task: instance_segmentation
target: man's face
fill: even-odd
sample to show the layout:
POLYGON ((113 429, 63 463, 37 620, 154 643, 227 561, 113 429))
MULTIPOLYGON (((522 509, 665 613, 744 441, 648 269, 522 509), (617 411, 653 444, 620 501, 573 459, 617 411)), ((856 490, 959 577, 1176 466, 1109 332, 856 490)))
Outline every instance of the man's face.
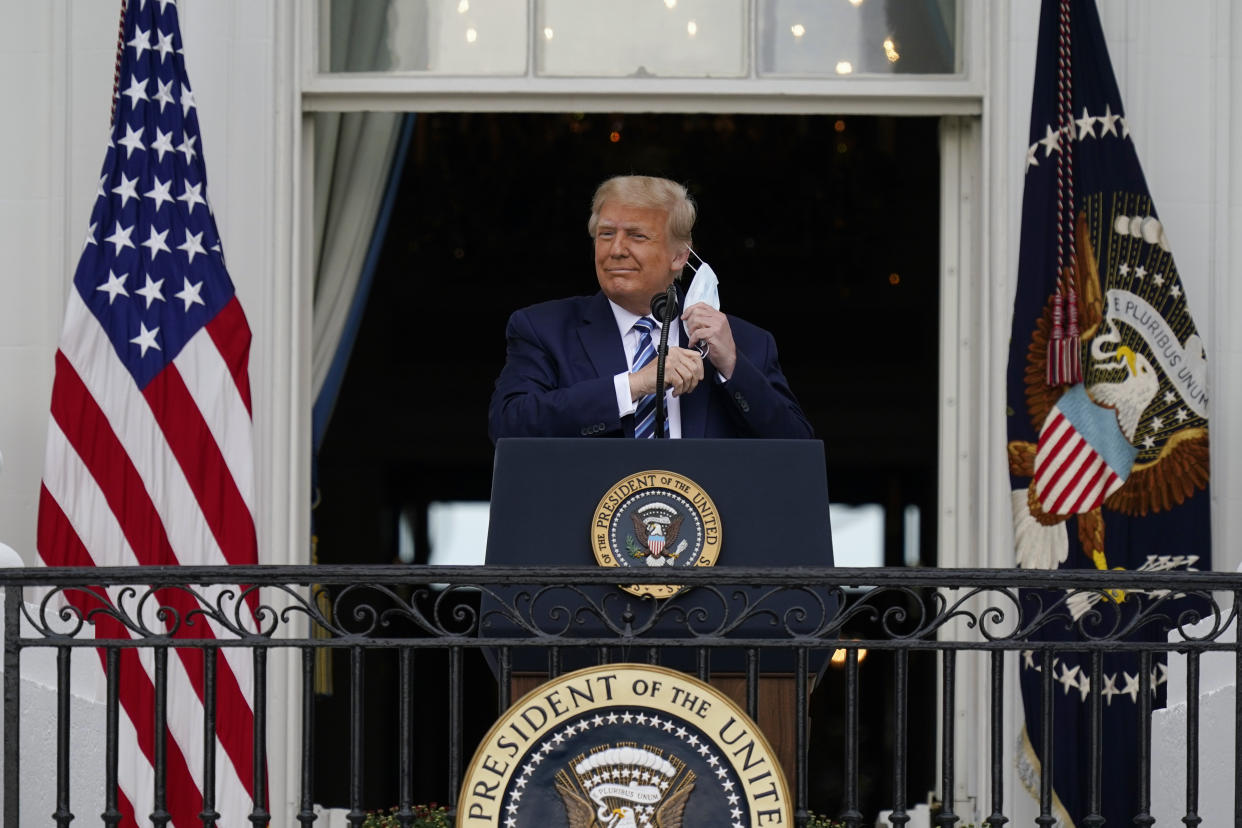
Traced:
POLYGON ((603 293, 616 304, 635 314, 644 315, 649 314, 651 298, 656 294, 664 291, 685 264, 688 254, 686 247, 670 238, 667 229, 668 213, 665 209, 638 207, 606 202, 600 210, 595 239, 595 262, 598 280, 603 293))

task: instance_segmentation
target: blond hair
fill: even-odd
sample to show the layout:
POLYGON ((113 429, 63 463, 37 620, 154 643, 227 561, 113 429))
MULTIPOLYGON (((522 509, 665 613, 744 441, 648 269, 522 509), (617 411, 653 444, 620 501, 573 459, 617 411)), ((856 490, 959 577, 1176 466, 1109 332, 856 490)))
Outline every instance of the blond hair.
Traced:
POLYGON ((691 234, 697 213, 696 206, 683 185, 665 178, 632 175, 612 177, 600 184, 594 196, 587 230, 593 239, 596 234, 600 210, 608 200, 627 206, 664 209, 668 214, 667 231, 672 238, 689 246, 693 244, 691 234))

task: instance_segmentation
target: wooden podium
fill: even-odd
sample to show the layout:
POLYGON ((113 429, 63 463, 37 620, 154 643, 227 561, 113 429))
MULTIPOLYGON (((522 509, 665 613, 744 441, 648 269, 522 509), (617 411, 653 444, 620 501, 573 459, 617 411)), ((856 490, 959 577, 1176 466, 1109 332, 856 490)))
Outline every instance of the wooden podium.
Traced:
MULTIPOLYGON (((721 540, 716 570, 726 570, 731 566, 832 566, 833 560, 823 443, 815 440, 656 440, 540 439, 500 439, 496 447, 486 561, 490 565, 536 567, 595 566, 591 545, 593 517, 602 497, 627 476, 660 469, 693 480, 714 502, 719 518, 721 540)), ((584 586, 542 589, 540 604, 527 606, 530 624, 538 628, 561 629, 559 610, 582 603, 584 594, 609 618, 582 618, 557 642, 565 647, 561 668, 566 671, 594 664, 596 656, 574 647, 574 636, 601 636, 607 627, 624 627, 619 615, 650 599, 635 597, 615 587, 584 586)), ((760 657, 759 724, 791 780, 794 766, 795 689, 792 651, 768 651, 760 657)), ((766 596, 770 589, 730 584, 726 603, 717 594, 708 602, 692 588, 665 600, 697 614, 699 627, 706 630, 764 592, 768 608, 783 616, 796 605, 794 595, 766 596)), ((746 710, 745 654, 737 649, 712 647, 710 682, 746 710)), ((511 696, 514 702, 546 680, 548 663, 543 653, 516 646, 512 653, 511 696)), ((519 627, 507 625, 490 596, 483 595, 481 633, 491 636, 525 635, 519 627)), ((624 643, 639 650, 685 635, 668 614, 669 623, 658 623, 640 639, 624 643)), ((695 673, 690 649, 669 647, 663 650, 662 665, 695 673)), ((734 627, 732 635, 745 638, 771 637, 772 629, 758 618, 734 627)), ((826 665, 830 647, 811 655, 808 695, 826 665)), ((529 587, 496 587, 502 599, 529 587)), ((807 622, 811 629, 822 619, 818 605, 807 622)), ((835 607, 831 596, 822 595, 826 613, 835 607)))

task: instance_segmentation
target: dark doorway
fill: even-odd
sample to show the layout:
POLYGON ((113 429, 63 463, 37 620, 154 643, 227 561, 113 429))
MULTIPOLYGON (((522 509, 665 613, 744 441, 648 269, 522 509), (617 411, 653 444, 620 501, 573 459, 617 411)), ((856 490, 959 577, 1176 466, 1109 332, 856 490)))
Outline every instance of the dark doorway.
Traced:
MULTIPOLYGON (((393 563, 397 558, 399 517, 414 515, 416 561, 427 560, 426 510, 429 502, 488 499, 492 459, 485 418, 492 385, 503 363, 505 318, 515 309, 534 302, 596 290, 586 225, 593 188, 607 176, 630 172, 670 177, 685 183, 700 207, 694 247, 720 274, 723 308, 774 332, 789 382, 826 448, 832 501, 884 506, 884 564, 935 565, 939 340, 939 156, 937 119, 847 116, 520 114, 420 114, 364 319, 319 460, 320 504, 315 512, 320 563, 393 563), (921 517, 915 531, 904 517, 913 506, 921 517)), ((910 793, 917 802, 933 784, 934 729, 911 732, 910 793)), ((395 763, 380 761, 367 772, 369 808, 396 803, 395 763)), ((388 740, 396 727, 395 703, 368 703, 368 735, 388 740)), ((342 775, 324 768, 316 780, 317 801, 335 805, 346 799, 342 775)), ((812 780, 812 809, 833 812, 835 787, 827 770, 812 780)), ((444 800, 442 759, 435 756, 416 796, 444 800)), ((347 702, 342 672, 337 696, 320 699, 320 722, 339 721, 347 702)), ((877 655, 862 672, 878 705, 887 670, 877 655)), ((934 722, 933 694, 912 694, 911 722, 934 722)), ((888 765, 876 765, 869 807, 887 799, 888 765)), ((368 663, 367 694, 384 694, 384 666, 368 663)), ((934 687, 934 667, 911 662, 911 680, 934 687)), ((879 732, 891 710, 864 711, 879 732)), ((335 737, 327 725, 317 730, 321 745, 335 737)), ((438 687, 427 711, 445 704, 438 687)), ((834 707, 828 686, 822 704, 834 707)))

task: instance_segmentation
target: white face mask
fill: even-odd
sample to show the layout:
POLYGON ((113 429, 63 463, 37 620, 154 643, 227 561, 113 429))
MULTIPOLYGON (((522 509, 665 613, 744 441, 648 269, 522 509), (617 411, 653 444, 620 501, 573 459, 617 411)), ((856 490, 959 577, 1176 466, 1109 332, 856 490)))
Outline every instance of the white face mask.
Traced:
POLYGON ((720 310, 719 281, 712 267, 688 247, 689 252, 699 261, 698 267, 687 262, 695 274, 686 292, 684 306, 688 307, 699 302, 705 303, 717 310, 720 310))

